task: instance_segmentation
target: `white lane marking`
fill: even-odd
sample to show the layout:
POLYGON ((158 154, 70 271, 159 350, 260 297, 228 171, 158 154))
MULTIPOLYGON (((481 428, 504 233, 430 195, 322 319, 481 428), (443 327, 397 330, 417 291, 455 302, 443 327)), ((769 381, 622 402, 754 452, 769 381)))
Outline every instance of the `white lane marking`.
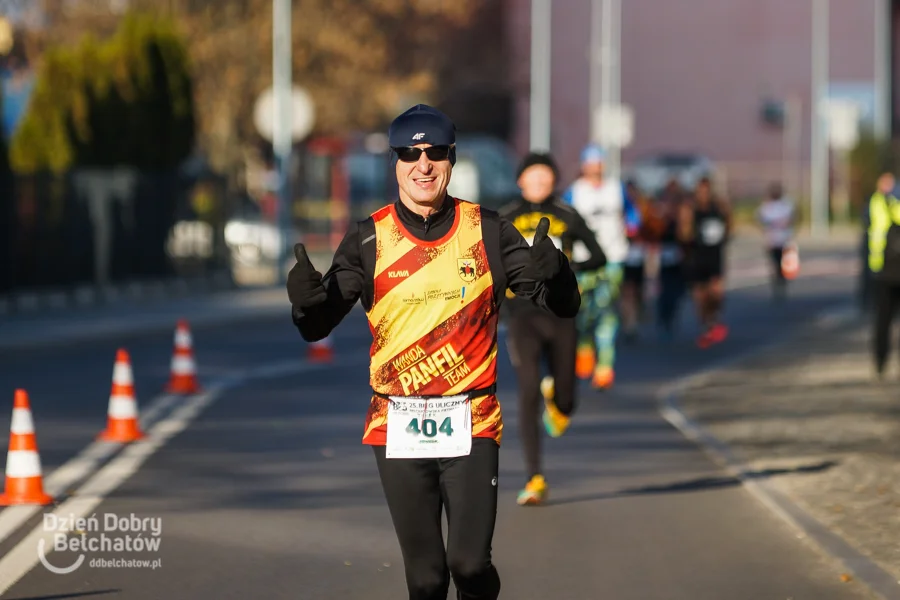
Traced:
MULTIPOLYGON (((76 456, 57 468, 44 479, 45 492, 54 498, 64 494, 72 487, 92 473, 122 446, 118 443, 95 441, 84 449, 76 456)), ((44 507, 31 505, 10 506, 0 512, 0 543, 4 540, 44 507)), ((176 400, 177 396, 165 394, 153 399, 147 409, 140 418, 142 428, 147 428, 176 400)))
MULTIPOLYGON (((173 437, 182 431, 224 392, 254 379, 275 378, 339 366, 356 366, 369 363, 369 356, 362 356, 329 364, 300 363, 295 359, 243 371, 209 386, 205 392, 184 398, 181 404, 167 416, 161 419, 146 431, 147 435, 143 440, 128 445, 124 451, 98 471, 78 489, 74 496, 64 502, 53 511, 56 516, 82 518, 87 516, 113 491, 129 478, 160 448, 173 437)), ((44 539, 45 555, 52 553, 53 531, 45 531, 42 524, 36 527, 0 561, 0 596, 4 593, 39 562, 38 543, 44 539)), ((82 454, 92 449, 91 445, 82 454)))

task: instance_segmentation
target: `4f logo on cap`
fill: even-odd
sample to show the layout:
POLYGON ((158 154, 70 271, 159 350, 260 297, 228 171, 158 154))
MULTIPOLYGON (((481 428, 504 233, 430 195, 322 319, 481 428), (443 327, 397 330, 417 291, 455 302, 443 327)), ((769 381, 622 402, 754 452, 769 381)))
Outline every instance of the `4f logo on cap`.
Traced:
POLYGON ((469 258, 465 259, 458 259, 458 273, 460 278, 465 282, 471 282, 475 280, 476 276, 475 262, 474 259, 469 258))
POLYGON ((420 140, 425 137, 423 136, 426 135, 422 132, 421 132, 413 135, 412 138, 414 140, 420 140))

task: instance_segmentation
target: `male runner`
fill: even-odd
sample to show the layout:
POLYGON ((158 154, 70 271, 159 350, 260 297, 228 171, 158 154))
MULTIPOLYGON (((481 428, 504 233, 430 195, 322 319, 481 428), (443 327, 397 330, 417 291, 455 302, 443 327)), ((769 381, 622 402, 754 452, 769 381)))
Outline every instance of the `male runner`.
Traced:
MULTIPOLYGON (((524 299, 512 298, 507 306, 509 316, 507 342, 511 361, 516 369, 519 386, 519 422, 527 473, 526 483, 517 500, 520 505, 542 504, 547 494, 547 485, 541 469, 539 416, 542 394, 544 402, 543 425, 550 436, 559 438, 565 431, 575 407, 575 363, 577 336, 575 320, 554 316, 524 299), (551 375, 541 379, 541 363, 546 357, 551 375)), ((550 222, 549 234, 554 243, 569 256, 574 242, 581 242, 589 250, 589 258, 583 262, 569 264, 574 272, 600 269, 605 263, 605 257, 593 233, 574 209, 562 203, 554 194, 559 173, 555 162, 549 154, 531 153, 520 164, 517 181, 523 196, 500 210, 500 215, 510 221, 530 243, 542 218, 550 222)))
POLYGON ((324 277, 313 268, 302 244, 295 245, 296 264, 291 270, 287 285, 294 321, 305 341, 323 340, 361 300, 372 332, 370 383, 373 390, 362 442, 372 446, 383 489, 403 556, 409 600, 446 600, 451 575, 458 590, 458 600, 496 600, 501 584, 490 555, 496 515, 499 446, 502 430, 501 410, 496 396, 498 311, 507 288, 562 318, 574 318, 580 305, 577 282, 565 256, 548 237, 549 221, 539 223, 531 248, 514 226, 491 211, 445 193, 456 158, 455 127, 446 115, 427 105, 416 105, 396 118, 388 130, 400 198, 351 228, 341 243, 324 277), (445 507, 448 521, 446 548, 442 533, 442 511, 445 507))
MULTIPOLYGON (((628 236, 636 232, 640 225, 639 214, 629 199, 622 183, 607 176, 605 172, 606 153, 600 146, 589 145, 581 153, 582 174, 565 193, 564 198, 585 220, 594 234, 608 261, 602 270, 581 272, 578 277, 582 295, 582 307, 578 317, 579 341, 576 360, 576 372, 579 378, 591 380, 594 388, 607 389, 614 384, 615 348, 619 319, 617 303, 623 276, 623 265, 629 249, 628 236)), ((582 245, 577 245, 573 251, 573 260, 582 261, 586 258, 582 245)))
POLYGON ((721 322, 721 313, 724 300, 724 288, 725 248, 732 230, 732 216, 730 210, 722 199, 712 195, 710 178, 704 177, 698 183, 693 198, 682 204, 679 222, 680 239, 687 244, 686 268, 701 326, 703 330, 696 343, 702 348, 724 341, 728 333, 728 327, 721 322))

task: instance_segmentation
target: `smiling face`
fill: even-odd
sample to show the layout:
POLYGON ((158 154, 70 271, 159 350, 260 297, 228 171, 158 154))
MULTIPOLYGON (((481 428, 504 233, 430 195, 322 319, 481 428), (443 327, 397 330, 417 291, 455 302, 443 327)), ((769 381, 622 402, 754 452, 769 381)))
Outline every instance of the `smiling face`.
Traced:
MULTIPOLYGON (((422 209, 438 209, 445 195, 451 176, 452 167, 448 156, 438 160, 431 160, 426 153, 422 152, 414 162, 406 162, 397 159, 396 172, 401 202, 413 211, 418 212, 422 209)), ((431 144, 417 144, 414 148, 430 148, 431 144)))

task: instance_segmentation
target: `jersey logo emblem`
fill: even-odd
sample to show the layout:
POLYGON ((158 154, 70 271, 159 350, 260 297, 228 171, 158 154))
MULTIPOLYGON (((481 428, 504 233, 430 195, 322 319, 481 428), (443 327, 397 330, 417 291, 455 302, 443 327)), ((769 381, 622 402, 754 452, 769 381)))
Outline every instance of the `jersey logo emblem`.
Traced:
POLYGON ((471 282, 475 280, 476 276, 475 262, 474 259, 468 258, 457 259, 459 277, 465 282, 471 282))

